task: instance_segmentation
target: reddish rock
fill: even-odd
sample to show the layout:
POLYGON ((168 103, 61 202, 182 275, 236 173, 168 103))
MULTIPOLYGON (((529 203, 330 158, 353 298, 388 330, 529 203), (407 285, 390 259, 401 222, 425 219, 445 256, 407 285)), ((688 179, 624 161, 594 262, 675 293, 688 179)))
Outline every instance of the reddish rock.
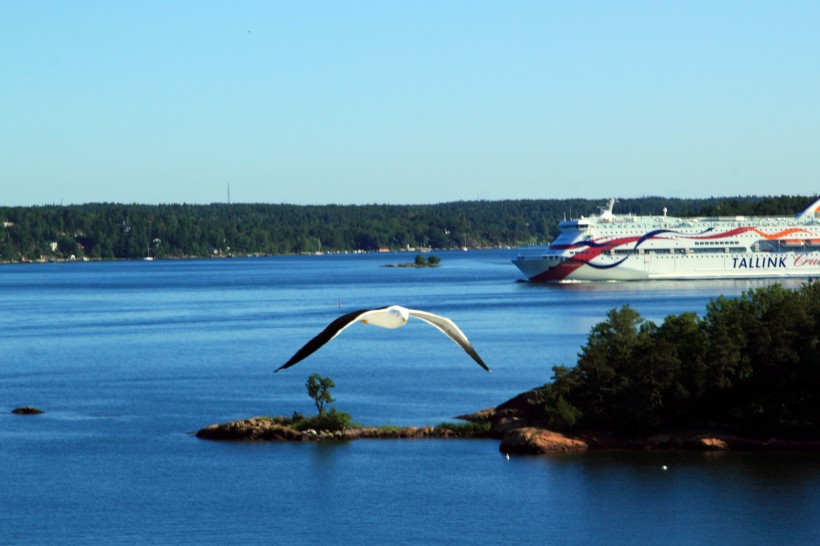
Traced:
POLYGON ((725 440, 714 437, 701 437, 694 440, 695 447, 707 451, 720 451, 729 449, 729 446, 725 440))
POLYGON ((196 434, 197 438, 213 440, 284 441, 296 441, 304 439, 304 435, 298 431, 269 419, 253 418, 212 425, 199 430, 196 434))
POLYGON ((507 431, 502 438, 499 450, 506 453, 540 454, 584 451, 588 449, 588 444, 582 440, 568 437, 550 430, 531 427, 525 427, 507 431))

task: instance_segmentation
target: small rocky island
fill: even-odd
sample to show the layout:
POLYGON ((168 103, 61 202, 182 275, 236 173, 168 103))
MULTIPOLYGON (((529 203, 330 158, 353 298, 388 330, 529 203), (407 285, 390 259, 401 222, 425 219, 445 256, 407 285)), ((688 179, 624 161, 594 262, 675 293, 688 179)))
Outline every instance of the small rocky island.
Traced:
POLYGON ((12 414, 23 415, 34 415, 43 414, 44 411, 32 406, 25 406, 16 408, 11 411, 12 414))
POLYGON ((219 424, 211 425, 199 430, 196 434, 198 438, 212 440, 247 441, 310 441, 333 440, 451 438, 464 438, 489 437, 489 432, 480 430, 481 426, 446 425, 418 427, 350 427, 339 430, 318 430, 310 428, 301 431, 289 425, 290 419, 283 417, 255 417, 219 424))
POLYGON ((413 262, 401 263, 390 263, 381 265, 380 267, 395 268, 418 268, 439 267, 440 263, 440 257, 433 255, 426 257, 421 254, 417 254, 413 262))

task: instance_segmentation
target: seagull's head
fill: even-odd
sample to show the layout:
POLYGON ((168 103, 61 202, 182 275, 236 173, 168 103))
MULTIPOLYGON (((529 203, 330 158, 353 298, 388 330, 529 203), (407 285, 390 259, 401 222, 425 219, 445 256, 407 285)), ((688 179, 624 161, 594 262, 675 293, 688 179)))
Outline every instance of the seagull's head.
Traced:
POLYGON ((403 324, 409 320, 409 310, 401 306, 394 305, 387 308, 386 312, 387 311, 391 317, 395 318, 395 320, 399 321, 403 324))

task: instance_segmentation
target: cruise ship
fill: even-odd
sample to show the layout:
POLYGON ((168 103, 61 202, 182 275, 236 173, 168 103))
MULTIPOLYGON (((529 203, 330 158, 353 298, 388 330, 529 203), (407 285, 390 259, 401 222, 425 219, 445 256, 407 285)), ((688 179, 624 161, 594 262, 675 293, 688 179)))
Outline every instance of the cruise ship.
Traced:
POLYGON ((596 215, 561 221, 559 235, 545 251, 536 255, 520 254, 512 261, 531 282, 615 281, 666 279, 694 279, 812 277, 820 276, 820 198, 794 217, 695 217, 687 218, 667 216, 665 208, 662 215, 642 216, 614 214, 613 209, 616 200, 612 199, 596 215))

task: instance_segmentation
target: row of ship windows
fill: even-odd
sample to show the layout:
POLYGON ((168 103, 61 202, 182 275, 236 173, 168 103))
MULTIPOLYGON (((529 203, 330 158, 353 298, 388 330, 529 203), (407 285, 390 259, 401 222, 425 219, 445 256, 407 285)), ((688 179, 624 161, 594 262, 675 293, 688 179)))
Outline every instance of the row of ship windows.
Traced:
MULTIPOLYGON (((625 249, 617 249, 608 251, 609 254, 625 255, 651 253, 666 254, 716 253, 714 252, 727 253, 744 253, 751 249, 741 245, 736 241, 694 241, 694 247, 683 248, 625 249)), ((779 245, 780 241, 764 241, 759 241, 752 245, 751 250, 769 252, 782 252, 792 250, 793 245, 788 242, 779 245)), ((816 247, 820 248, 820 240, 808 240, 805 245, 807 247, 816 247)), ((569 255, 576 255, 584 251, 573 251, 569 255)))
MULTIPOLYGON (((795 246, 820 246, 820 240, 816 239, 804 239, 784 240, 780 239, 774 240, 760 239, 753 244, 761 248, 770 247, 775 247, 784 246, 788 247, 795 246)), ((738 244, 738 241, 729 241, 725 242, 719 241, 695 241, 693 245, 700 246, 718 246, 738 244)))
MULTIPOLYGON (((654 249, 650 250, 638 249, 617 249, 606 252, 603 254, 628 255, 659 254, 689 254, 712 253, 744 253, 748 251, 747 247, 739 246, 734 247, 712 248, 665 249, 654 249)), ((570 255, 582 254, 582 252, 570 252, 570 255)))
POLYGON ((616 254, 626 255, 635 254, 688 254, 711 253, 745 253, 748 249, 743 246, 737 246, 733 247, 707 248, 666 249, 642 250, 617 249, 613 252, 616 254))

